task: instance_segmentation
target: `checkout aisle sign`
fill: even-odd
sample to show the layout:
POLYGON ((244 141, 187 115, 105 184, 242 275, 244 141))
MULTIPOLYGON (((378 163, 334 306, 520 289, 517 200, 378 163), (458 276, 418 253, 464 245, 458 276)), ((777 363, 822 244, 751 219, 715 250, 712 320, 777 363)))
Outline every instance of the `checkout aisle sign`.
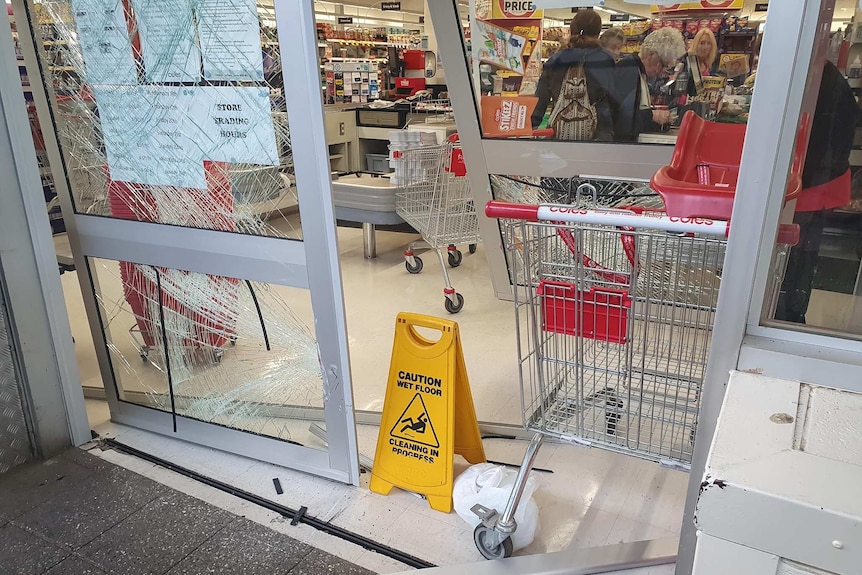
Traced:
POLYGON ((486 461, 477 422, 456 322, 415 314, 402 313, 397 316, 394 342, 384 406, 370 485, 371 491, 386 495, 395 486, 425 495, 432 508, 447 513, 452 510, 453 462, 454 454, 459 454, 472 464, 486 461), (416 331, 417 326, 441 332, 439 341, 429 340, 416 331))

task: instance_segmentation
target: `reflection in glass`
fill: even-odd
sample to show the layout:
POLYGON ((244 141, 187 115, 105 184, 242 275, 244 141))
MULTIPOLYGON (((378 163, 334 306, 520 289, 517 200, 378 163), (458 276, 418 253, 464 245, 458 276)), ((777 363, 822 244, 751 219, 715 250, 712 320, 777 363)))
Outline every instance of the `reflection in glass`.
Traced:
POLYGON ((212 29, 225 26, 225 12, 210 4, 139 2, 133 11, 124 11, 122 2, 113 14, 73 8, 68 1, 37 3, 37 13, 41 26, 41 50, 48 81, 57 96, 56 127, 66 163, 76 210, 81 213, 256 235, 301 239, 289 130, 278 49, 274 29, 265 25, 252 6, 250 14, 235 14, 231 49, 245 52, 213 59, 215 51, 229 49, 214 45, 212 29), (98 46, 111 46, 110 55, 98 46))
POLYGON ((470 64, 481 111, 481 125, 485 138, 537 138, 587 142, 631 142, 673 144, 681 121, 689 109, 705 118, 731 122, 744 122, 750 93, 743 85, 754 63, 753 47, 758 24, 732 13, 720 15, 682 5, 653 11, 649 5, 626 4, 626 14, 602 7, 586 8, 576 5, 537 9, 529 5, 472 0, 475 16, 470 27, 470 64))
POLYGON ((308 291, 218 276, 132 263, 93 259, 91 265, 97 283, 100 312, 117 378, 121 399, 190 418, 286 439, 296 432, 290 421, 302 418, 301 408, 322 407, 324 394, 315 338, 310 326, 312 315, 308 291))
POLYGON ((860 223, 858 166, 856 133, 860 115, 856 98, 859 84, 846 78, 852 75, 853 61, 840 47, 847 42, 845 31, 839 28, 831 33, 828 57, 814 73, 821 74, 820 82, 810 87, 816 100, 802 173, 802 190, 795 204, 792 219, 800 228, 800 242, 788 250, 778 250, 773 259, 773 272, 766 300, 766 319, 778 320, 781 327, 802 328, 806 326, 822 328, 843 334, 862 335, 862 282, 860 278, 862 247, 858 232, 860 223))

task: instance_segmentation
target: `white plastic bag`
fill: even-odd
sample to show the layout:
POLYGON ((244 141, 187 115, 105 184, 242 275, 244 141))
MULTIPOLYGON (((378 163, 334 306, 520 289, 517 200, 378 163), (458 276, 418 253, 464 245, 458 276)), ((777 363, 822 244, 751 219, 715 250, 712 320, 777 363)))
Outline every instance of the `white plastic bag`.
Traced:
MULTIPOLYGON (((453 501, 455 512, 474 529, 480 523, 480 519, 470 509, 476 504, 480 504, 488 508, 495 509, 499 514, 503 513, 517 476, 517 470, 509 469, 493 464, 484 463, 471 466, 456 479, 453 489, 453 501)), ((533 494, 540 485, 540 481, 534 474, 530 474, 526 483, 522 497, 514 516, 518 527, 512 538, 513 546, 515 550, 528 546, 534 540, 538 527, 538 508, 533 498, 533 494)))

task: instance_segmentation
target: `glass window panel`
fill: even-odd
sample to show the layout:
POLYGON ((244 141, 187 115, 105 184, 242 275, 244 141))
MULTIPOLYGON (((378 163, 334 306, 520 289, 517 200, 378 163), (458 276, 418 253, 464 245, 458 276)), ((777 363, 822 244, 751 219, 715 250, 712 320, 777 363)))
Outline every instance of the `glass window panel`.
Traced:
POLYGON ((535 9, 528 3, 508 3, 486 0, 470 0, 474 16, 469 31, 470 55, 468 59, 480 108, 480 122, 485 138, 538 138, 571 141, 624 142, 674 144, 682 118, 690 111, 707 118, 736 122, 747 112, 748 101, 725 108, 723 102, 729 86, 735 91, 743 85, 753 64, 753 44, 758 30, 746 17, 712 12, 680 12, 671 7, 654 14, 649 4, 626 4, 621 8, 583 8, 574 0, 569 7, 535 9))
POLYGON ((862 221, 862 144, 858 127, 860 115, 858 100, 862 86, 862 67, 858 63, 862 57, 862 46, 853 35, 850 19, 854 12, 835 9, 831 28, 819 83, 808 82, 808 96, 816 100, 810 127, 810 136, 800 176, 802 190, 795 202, 787 202, 781 222, 792 222, 800 226, 800 242, 792 247, 780 246, 776 249, 770 270, 763 316, 768 325, 856 338, 862 337, 862 279, 862 236, 859 232, 862 221))
POLYGON ((131 263, 90 258, 89 263, 96 285, 101 318, 121 400, 207 422, 277 438, 295 440, 296 433, 307 433, 308 417, 321 416, 324 396, 309 292, 303 290, 231 278, 131 263))
POLYGON ((283 93, 283 81, 274 19, 258 11, 254 2, 238 0, 228 3, 147 0, 135 3, 135 11, 124 10, 125 3, 93 1, 78 3, 76 12, 69 1, 36 3, 35 22, 39 26, 37 37, 47 82, 58 98, 54 118, 69 177, 76 211, 89 214, 249 234, 301 239, 288 121, 283 93), (231 35, 231 42, 220 42, 212 31, 231 35))

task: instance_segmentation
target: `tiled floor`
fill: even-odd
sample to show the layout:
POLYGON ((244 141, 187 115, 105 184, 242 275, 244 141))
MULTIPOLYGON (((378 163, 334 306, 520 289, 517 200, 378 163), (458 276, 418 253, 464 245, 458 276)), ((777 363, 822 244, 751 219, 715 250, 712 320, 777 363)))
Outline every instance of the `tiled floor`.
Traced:
MULTIPOLYGON (((96 431, 116 435, 124 442, 291 507, 307 506, 311 514, 440 565, 467 563, 480 560, 467 524, 454 514, 445 515, 429 509, 424 500, 397 490, 387 498, 368 492, 366 474, 357 489, 243 458, 185 444, 148 433, 101 422, 108 419, 104 403, 88 402, 96 431), (276 496, 271 479, 278 476, 286 487, 284 495, 276 496), (434 545, 428 545, 428 533, 434 534, 434 545), (413 527, 418 520, 424 525, 420 531, 413 527)), ((688 475, 642 460, 579 446, 547 443, 540 451, 536 465, 554 471, 540 474, 543 484, 535 496, 540 512, 540 530, 534 543, 520 553, 538 553, 676 535, 679 531, 688 475)), ((442 277, 435 260, 428 256, 422 275, 406 274, 401 250, 415 235, 378 232, 378 259, 368 261, 362 257, 361 230, 339 227, 339 244, 344 282, 355 406, 359 409, 382 409, 396 313, 403 310, 447 317, 442 305, 442 277)), ((477 254, 464 256, 464 264, 451 272, 454 285, 467 301, 464 310, 454 318, 459 322, 474 401, 479 420, 520 424, 520 400, 512 303, 495 299, 481 245, 477 254)), ((76 344, 76 351, 84 385, 101 385, 74 273, 63 276, 76 344)), ((309 529, 290 527, 291 536, 378 572, 393 572, 405 568, 351 545, 309 529)), ((520 441, 489 439, 484 442, 489 459, 519 464, 527 443, 520 441)), ((359 425, 357 433, 361 453, 373 458, 378 428, 359 425)), ((165 470, 127 460, 125 464, 160 481, 177 481, 163 475, 165 470)), ((185 489, 170 484, 195 496, 199 485, 185 489)), ((461 472, 467 465, 459 459, 455 471, 461 472)), ((301 442, 316 441, 306 432, 301 442)), ((116 453, 106 452, 105 457, 119 457, 116 453)))
POLYGON ((369 571, 303 543, 258 523, 219 508, 77 449, 73 449, 48 461, 28 464, 0 477, 0 571, 3 575, 156 574, 187 575, 210 573, 261 575, 288 573, 295 575, 317 575, 328 574, 363 575, 369 571))

